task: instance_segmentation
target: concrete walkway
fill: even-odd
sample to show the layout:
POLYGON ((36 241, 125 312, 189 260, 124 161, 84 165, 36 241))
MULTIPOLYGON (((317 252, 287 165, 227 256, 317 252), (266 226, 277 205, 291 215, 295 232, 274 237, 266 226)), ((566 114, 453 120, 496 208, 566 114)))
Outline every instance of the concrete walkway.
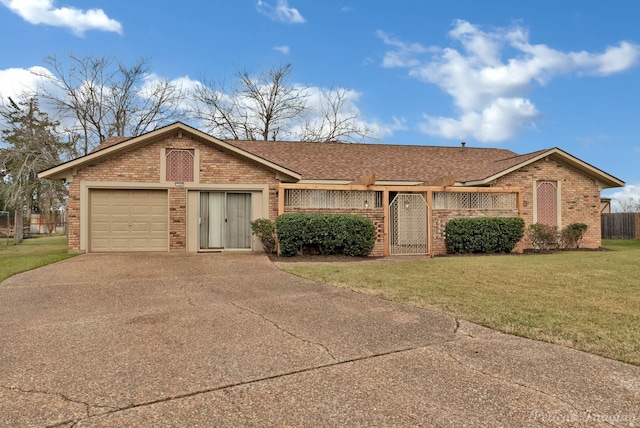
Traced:
POLYGON ((16 276, 0 284, 0 426, 357 426, 640 426, 640 368, 558 346, 506 335, 437 313, 376 299, 291 276, 278 270, 264 255, 223 253, 219 254, 87 254, 16 276))

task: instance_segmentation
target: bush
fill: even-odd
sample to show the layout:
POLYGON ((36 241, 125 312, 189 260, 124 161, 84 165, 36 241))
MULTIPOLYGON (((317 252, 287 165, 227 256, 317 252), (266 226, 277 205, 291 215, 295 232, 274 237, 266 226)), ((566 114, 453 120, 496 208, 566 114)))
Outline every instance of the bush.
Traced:
POLYGON ((253 236, 257 236, 261 243, 265 252, 268 253, 273 253, 276 247, 275 224, 270 220, 265 218, 261 218, 251 222, 251 228, 253 236))
POLYGON ((580 248, 580 244, 588 227, 585 223, 572 223, 562 230, 561 235, 561 242, 564 249, 570 248, 580 248))
POLYGON ((450 220, 445 226, 446 247, 448 253, 510 253, 524 235, 524 221, 520 218, 484 217, 477 218, 458 218, 450 220))
POLYGON ((557 248, 559 239, 558 232, 558 228, 555 226, 551 226, 539 223, 536 223, 529 226, 527 234, 534 248, 540 250, 541 252, 553 248, 557 248))
POLYGON ((286 256, 293 256, 304 253, 312 248, 317 248, 321 254, 329 255, 334 254, 344 254, 352 256, 366 256, 373 248, 376 236, 375 227, 371 220, 360 216, 341 214, 292 213, 280 215, 276 220, 277 237, 281 255, 286 256))

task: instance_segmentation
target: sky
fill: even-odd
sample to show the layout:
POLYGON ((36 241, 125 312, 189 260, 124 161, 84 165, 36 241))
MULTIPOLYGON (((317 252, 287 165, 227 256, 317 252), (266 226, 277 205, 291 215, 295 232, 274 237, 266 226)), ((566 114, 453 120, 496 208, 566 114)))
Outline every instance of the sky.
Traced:
POLYGON ((555 146, 628 183, 624 189, 605 190, 602 195, 616 199, 640 198, 640 91, 640 3, 635 0, 548 0, 524 1, 502 0, 481 1, 473 0, 217 0, 176 2, 163 0, 0 0, 0 96, 5 98, 38 83, 32 71, 45 66, 44 57, 55 56, 65 65, 69 56, 113 56, 128 64, 145 57, 151 65, 150 78, 165 78, 190 88, 201 80, 228 81, 238 70, 256 74, 284 64, 292 64, 291 81, 315 88, 349 88, 351 108, 355 109, 363 122, 374 128, 380 143, 453 146, 465 141, 468 147, 496 147, 522 154, 555 146))

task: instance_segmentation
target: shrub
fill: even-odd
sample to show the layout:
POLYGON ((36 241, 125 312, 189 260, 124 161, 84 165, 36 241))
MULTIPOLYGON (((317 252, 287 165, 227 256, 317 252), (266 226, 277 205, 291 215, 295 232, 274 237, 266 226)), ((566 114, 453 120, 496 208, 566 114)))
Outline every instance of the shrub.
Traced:
POLYGON ((572 223, 562 230, 561 235, 561 242, 564 249, 575 246, 575 248, 580 248, 580 244, 588 227, 585 223, 572 223))
POLYGON ((273 253, 276 247, 275 224, 270 220, 265 218, 261 218, 251 222, 251 228, 253 236, 257 236, 261 243, 265 252, 268 253, 273 253))
POLYGON ((477 218, 458 218, 450 220, 446 225, 445 230, 447 253, 508 253, 512 251, 524 235, 524 221, 520 218, 484 217, 477 218))
POLYGON ((371 219, 353 215, 337 214, 299 213, 281 214, 276 220, 277 237, 281 255, 286 256, 291 256, 308 251, 312 248, 316 248, 323 254, 329 255, 334 254, 344 254, 352 256, 365 256, 372 250, 375 243, 375 227, 371 219))
POLYGON ((558 228, 555 226, 551 226, 539 223, 536 223, 529 226, 527 234, 534 248, 542 252, 552 248, 557 248, 559 239, 558 232, 558 228))

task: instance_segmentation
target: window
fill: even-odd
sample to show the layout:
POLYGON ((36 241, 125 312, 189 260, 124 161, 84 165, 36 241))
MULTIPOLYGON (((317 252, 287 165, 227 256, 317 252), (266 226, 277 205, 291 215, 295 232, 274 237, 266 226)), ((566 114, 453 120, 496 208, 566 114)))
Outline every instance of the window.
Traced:
POLYGON ((194 182, 194 149, 167 149, 166 154, 166 181, 183 182, 194 182))

